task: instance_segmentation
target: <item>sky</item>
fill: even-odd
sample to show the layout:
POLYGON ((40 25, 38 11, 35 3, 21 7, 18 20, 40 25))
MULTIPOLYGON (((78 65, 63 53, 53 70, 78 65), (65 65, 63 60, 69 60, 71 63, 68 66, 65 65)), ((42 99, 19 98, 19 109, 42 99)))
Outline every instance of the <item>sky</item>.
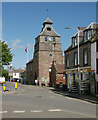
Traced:
POLYGON ((63 51, 69 47, 71 43, 71 37, 78 31, 75 29, 66 30, 65 27, 70 27, 74 28, 81 27, 86 27, 92 22, 96 22, 96 2, 3 2, 2 5, 2 40, 7 42, 7 43, 11 49, 11 51, 14 55, 12 63, 13 67, 18 68, 23 68, 26 66, 27 56, 26 52, 25 51, 26 46, 28 46, 28 58, 29 60, 33 58, 33 54, 34 50, 35 39, 40 33, 43 26, 43 22, 45 21, 47 17, 47 13, 46 9, 48 8, 48 16, 51 20, 53 22, 53 26, 55 30, 61 37, 62 51, 63 51))

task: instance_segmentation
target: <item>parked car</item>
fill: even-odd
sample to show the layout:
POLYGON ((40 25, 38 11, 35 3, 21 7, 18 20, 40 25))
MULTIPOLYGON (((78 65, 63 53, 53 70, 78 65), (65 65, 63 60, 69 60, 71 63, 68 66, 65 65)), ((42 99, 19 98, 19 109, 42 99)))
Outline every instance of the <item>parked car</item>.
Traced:
POLYGON ((12 77, 11 82, 17 82, 21 83, 21 78, 13 78, 12 77))
POLYGON ((5 82, 5 77, 0 77, 0 82, 1 84, 5 82))
POLYGON ((14 82, 14 78, 13 79, 12 77, 11 82, 14 82))

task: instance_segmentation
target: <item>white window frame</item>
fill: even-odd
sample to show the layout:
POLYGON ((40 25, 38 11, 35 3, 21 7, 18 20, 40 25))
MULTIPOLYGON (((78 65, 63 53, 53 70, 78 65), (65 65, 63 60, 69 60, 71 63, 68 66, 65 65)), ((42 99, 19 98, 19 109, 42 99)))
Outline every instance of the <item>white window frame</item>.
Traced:
POLYGON ((69 68, 69 56, 67 56, 66 59, 66 65, 67 63, 66 67, 69 68))
POLYGON ((88 37, 88 34, 86 30, 84 33, 84 42, 86 42, 88 37))
POLYGON ((88 38, 89 40, 92 36, 92 30, 88 30, 88 38))
POLYGON ((76 39, 72 38, 72 47, 75 47, 75 40, 76 39))
POLYGON ((84 51, 84 64, 88 64, 88 53, 86 48, 84 51))
POLYGON ((74 65, 77 66, 77 59, 78 55, 76 51, 74 54, 74 65))

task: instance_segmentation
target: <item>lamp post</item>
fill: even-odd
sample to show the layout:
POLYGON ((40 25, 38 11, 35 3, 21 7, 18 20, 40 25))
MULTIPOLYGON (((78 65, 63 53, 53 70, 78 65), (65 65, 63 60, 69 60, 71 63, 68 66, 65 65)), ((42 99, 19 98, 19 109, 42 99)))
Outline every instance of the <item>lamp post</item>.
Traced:
POLYGON ((81 83, 79 75, 80 71, 79 73, 79 68, 80 60, 79 59, 80 57, 79 52, 80 54, 79 49, 79 27, 77 28, 65 27, 65 29, 77 29, 78 30, 77 34, 78 33, 77 37, 78 45, 78 75, 79 87, 79 96, 81 93, 81 83))
POLYGON ((2 77, 2 44, 0 39, 0 77, 2 77))
POLYGON ((12 70, 12 64, 10 64, 9 77, 10 75, 10 82, 11 82, 12 70))
POLYGON ((49 86, 51 86, 51 68, 49 68, 49 78, 50 78, 49 82, 49 86))

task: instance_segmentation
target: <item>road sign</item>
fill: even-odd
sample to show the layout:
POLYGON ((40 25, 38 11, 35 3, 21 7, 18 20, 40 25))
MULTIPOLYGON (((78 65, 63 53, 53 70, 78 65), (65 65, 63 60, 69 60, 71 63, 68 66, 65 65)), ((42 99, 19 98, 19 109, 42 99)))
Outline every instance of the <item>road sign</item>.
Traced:
POLYGON ((9 76, 13 76, 13 70, 9 70, 9 76))

